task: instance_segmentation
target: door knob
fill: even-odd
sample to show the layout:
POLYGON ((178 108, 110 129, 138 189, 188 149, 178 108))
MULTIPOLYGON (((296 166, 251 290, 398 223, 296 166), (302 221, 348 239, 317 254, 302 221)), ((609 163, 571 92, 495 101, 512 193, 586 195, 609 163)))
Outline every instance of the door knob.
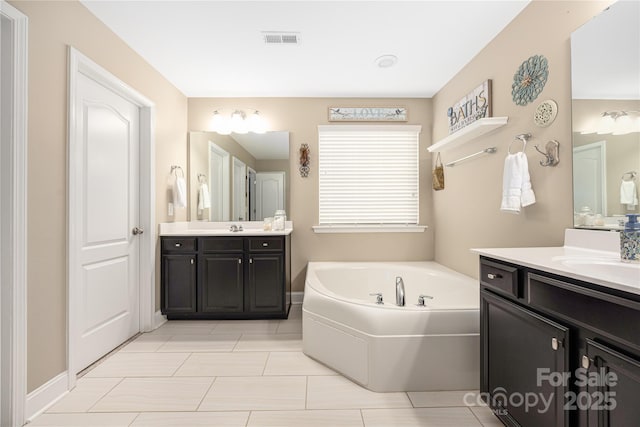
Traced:
POLYGON ((135 235, 143 234, 144 230, 143 229, 138 227, 134 227, 132 231, 132 234, 135 235))

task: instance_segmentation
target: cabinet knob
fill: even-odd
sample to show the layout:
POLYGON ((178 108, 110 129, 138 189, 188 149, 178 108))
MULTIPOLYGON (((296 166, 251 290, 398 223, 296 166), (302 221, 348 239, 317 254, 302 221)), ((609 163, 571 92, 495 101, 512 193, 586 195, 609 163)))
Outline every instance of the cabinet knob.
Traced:
POLYGON ((250 265, 251 264, 253 264, 253 260, 251 257, 249 260, 250 265))
POLYGON ((242 259, 238 259, 238 264, 241 264, 242 263, 242 259))
POLYGON ((562 340, 558 340, 558 339, 554 337, 551 341, 551 346, 553 350, 558 350, 558 349, 562 344, 562 340))
POLYGON ((180 247, 183 245, 180 243, 175 243, 175 247, 180 247))
POLYGON ((588 356, 587 355, 583 355, 581 359, 581 365, 584 369, 588 369, 590 365, 590 361, 591 362, 588 356))
POLYGON ((499 274, 488 273, 487 276, 490 279, 502 278, 503 277, 499 274))
POLYGON ((265 243, 262 243, 263 248, 264 247, 268 247, 268 243, 267 242, 263 242, 265 243))
POLYGON ((190 261, 191 265, 195 264, 194 263, 194 261, 193 257, 190 261))

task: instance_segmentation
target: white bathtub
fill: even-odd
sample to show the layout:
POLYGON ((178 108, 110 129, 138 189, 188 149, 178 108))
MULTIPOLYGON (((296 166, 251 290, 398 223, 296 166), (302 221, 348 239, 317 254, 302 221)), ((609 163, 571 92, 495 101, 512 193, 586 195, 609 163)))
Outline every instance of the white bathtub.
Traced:
POLYGON ((432 262, 374 263, 309 262, 307 270, 303 306, 303 350, 305 354, 323 363, 367 388, 379 392, 404 391, 470 390, 479 388, 479 286, 476 280, 432 262), (405 285, 406 305, 402 308, 395 304, 395 279, 402 276, 405 285), (426 301, 426 307, 417 306, 419 294, 434 296, 426 301), (377 305, 375 297, 368 294, 383 293, 384 305, 377 305))

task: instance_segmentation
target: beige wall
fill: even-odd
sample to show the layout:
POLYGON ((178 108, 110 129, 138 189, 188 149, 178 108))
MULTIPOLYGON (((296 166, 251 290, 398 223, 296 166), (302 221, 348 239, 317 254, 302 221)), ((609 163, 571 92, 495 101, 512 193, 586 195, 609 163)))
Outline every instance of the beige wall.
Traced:
MULTIPOLYGON (((623 135, 614 135, 610 134, 600 135, 592 133, 583 135, 579 132, 591 129, 598 123, 603 112, 615 110, 640 111, 640 100, 573 100, 572 107, 574 145, 579 146, 595 142, 606 141, 606 174, 607 212, 608 216, 640 212, 640 205, 633 210, 628 210, 625 205, 620 204, 620 185, 623 173, 630 171, 640 172, 640 134, 636 132, 623 135)), ((579 211, 581 207, 576 205, 575 210, 579 211)))
POLYGON ((258 109, 270 125, 270 130, 288 130, 290 134, 290 210, 287 215, 295 223, 292 238, 292 274, 294 291, 303 291, 306 262, 311 261, 341 260, 346 261, 364 260, 368 261, 383 260, 428 260, 433 258, 433 232, 431 210, 430 156, 426 148, 431 142, 431 101, 426 99, 336 99, 314 98, 244 98, 228 99, 206 98, 190 98, 188 102, 189 117, 188 126, 190 130, 205 130, 213 110, 220 109, 258 109), (315 234, 310 227, 318 223, 318 158, 317 125, 327 124, 328 106, 381 106, 392 106, 399 105, 408 107, 410 124, 423 125, 420 142, 420 223, 430 226, 425 233, 332 234, 315 234), (302 143, 310 144, 311 170, 308 178, 301 178, 297 172, 298 150, 302 143))
MULTIPOLYGON (((28 196, 28 290, 28 327, 27 338, 28 352, 27 371, 29 392, 66 370, 66 280, 67 200, 66 196, 67 144, 67 45, 73 46, 151 100, 156 104, 156 142, 157 216, 158 222, 166 220, 166 200, 165 181, 169 174, 170 165, 176 163, 186 168, 187 99, 109 30, 79 3, 74 1, 11 1, 12 5, 29 17, 29 29, 28 196)), ((186 218, 186 211, 178 212, 178 218, 186 218)))
POLYGON ((433 138, 435 142, 448 135, 446 109, 487 78, 493 81, 493 116, 509 116, 507 125, 460 148, 442 153, 444 163, 494 145, 498 148, 498 153, 477 158, 445 170, 446 189, 433 194, 436 261, 470 276, 477 277, 478 265, 477 256, 469 252, 469 248, 480 247, 547 246, 562 245, 564 228, 572 227, 572 206, 570 33, 604 9, 611 1, 534 1, 443 88, 433 97, 434 125, 433 138), (517 134, 527 132, 534 134, 525 151, 528 157, 531 180, 537 201, 517 216, 500 212, 503 164, 509 144, 517 134), (511 100, 511 87, 513 76, 522 62, 535 54, 542 54, 548 59, 549 75, 545 88, 535 101, 526 106, 518 106, 511 100), (537 104, 546 99, 554 99, 558 105, 558 115, 554 123, 546 128, 537 127, 532 120, 537 104), (541 167, 538 162, 544 158, 534 150, 534 144, 544 145, 550 138, 560 141, 560 164, 556 167, 541 167))

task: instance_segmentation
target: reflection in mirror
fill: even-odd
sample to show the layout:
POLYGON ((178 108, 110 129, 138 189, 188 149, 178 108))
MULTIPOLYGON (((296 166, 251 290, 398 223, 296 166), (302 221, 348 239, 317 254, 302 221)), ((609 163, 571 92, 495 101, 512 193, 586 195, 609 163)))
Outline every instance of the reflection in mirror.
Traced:
POLYGON ((289 211, 287 192, 289 175, 289 133, 284 131, 261 134, 252 133, 223 135, 212 132, 189 132, 189 139, 189 219, 193 221, 261 221, 266 217, 273 216, 276 210, 283 209, 289 211))
POLYGON ((604 229, 620 229, 625 213, 639 213, 638 188, 640 173, 640 60, 640 1, 618 1, 571 35, 572 89, 573 167, 574 227, 604 229))

